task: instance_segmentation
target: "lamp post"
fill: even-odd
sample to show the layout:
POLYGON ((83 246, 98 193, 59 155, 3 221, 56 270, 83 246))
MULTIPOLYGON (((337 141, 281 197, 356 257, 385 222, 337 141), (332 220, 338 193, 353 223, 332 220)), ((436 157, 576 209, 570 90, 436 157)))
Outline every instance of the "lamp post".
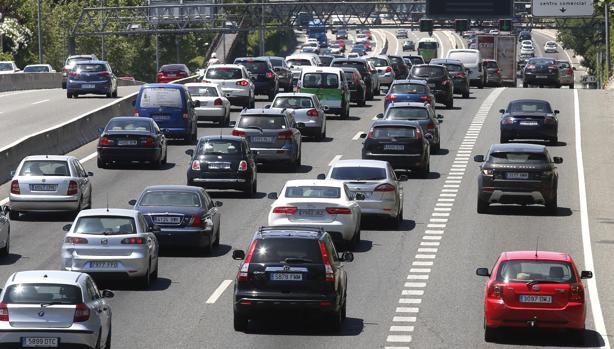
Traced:
POLYGON ((43 1, 39 0, 37 2, 37 28, 38 46, 39 64, 43 64, 43 54, 42 43, 41 38, 42 40, 41 29, 41 18, 42 14, 41 12, 42 2, 43 1))
MULTIPOLYGON (((0 33, 0 53, 1 53, 5 52, 3 50, 3 33, 0 33)), ((0 12, 0 23, 4 22, 3 21, 3 13, 0 12)))
POLYGON ((605 4, 604 8, 605 26, 605 35, 606 57, 606 78, 610 78, 609 77, 611 73, 611 61, 610 36, 609 11, 609 7, 610 5, 608 0, 605 4))

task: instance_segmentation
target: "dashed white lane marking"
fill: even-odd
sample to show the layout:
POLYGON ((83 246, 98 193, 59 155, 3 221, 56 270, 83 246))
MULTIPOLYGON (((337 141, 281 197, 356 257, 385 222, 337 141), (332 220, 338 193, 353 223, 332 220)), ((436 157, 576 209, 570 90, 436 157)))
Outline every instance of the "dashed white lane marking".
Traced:
POLYGON ((402 295, 413 296, 420 296, 424 295, 424 290, 403 290, 402 293, 402 295))
POLYGON ((358 140, 362 134, 364 132, 360 131, 356 133, 352 139, 353 140, 358 140))
POLYGON ((414 322, 416 321, 416 317, 406 317, 396 316, 393 318, 393 322, 414 322))
POLYGON ((342 155, 335 155, 331 161, 329 162, 328 166, 333 166, 338 160, 342 158, 342 155))
POLYGON ((412 332, 414 329, 414 327, 412 326, 391 326, 390 329, 391 332, 412 332))
POLYGON ((206 301, 207 304, 214 304, 219 298, 226 289, 232 282, 232 280, 223 280, 216 290, 211 294, 211 295, 206 301))
POLYGON ((47 102, 50 100, 48 99, 43 99, 45 100, 41 100, 36 102, 30 103, 33 105, 41 104, 42 103, 47 102))

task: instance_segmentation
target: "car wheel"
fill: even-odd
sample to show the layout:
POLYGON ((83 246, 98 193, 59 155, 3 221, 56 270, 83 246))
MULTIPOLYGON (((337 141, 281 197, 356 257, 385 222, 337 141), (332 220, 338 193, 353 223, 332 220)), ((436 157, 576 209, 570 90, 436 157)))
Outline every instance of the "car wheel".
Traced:
POLYGON ((5 256, 9 255, 10 251, 10 231, 7 235, 6 246, 1 249, 0 250, 0 256, 5 256))
POLYGON ((523 82, 522 86, 524 87, 522 88, 528 88, 528 83, 524 82, 523 82))
POLYGON ((573 82, 570 86, 569 84, 569 89, 574 89, 574 86, 573 82))
POLYGON ((20 211, 15 210, 11 209, 9 211, 9 219, 13 221, 18 221, 20 217, 20 211))
POLYGON ((255 179, 253 183, 252 189, 251 192, 251 196, 254 197, 257 193, 257 179, 255 179))
POLYGON ((299 169, 302 165, 302 149, 299 147, 298 153, 299 151, 298 158, 296 160, 294 165, 295 169, 299 169))
POLYGON ((449 109, 453 109, 454 102, 453 97, 450 97, 449 101, 448 102, 447 104, 446 102, 446 108, 449 109))
POLYGON ((73 94, 72 93, 68 93, 67 91, 67 97, 68 99, 73 98, 73 94))
POLYGON ((118 96, 118 92, 117 89, 112 93, 112 97, 115 98, 119 97, 118 96))
POLYGON ((438 142, 431 147, 430 152, 432 154, 438 154, 441 148, 440 143, 441 142, 438 142))
POLYGON ((374 95, 377 96, 381 95, 381 88, 382 87, 378 86, 377 87, 375 90, 374 95))
POLYGON ((152 273, 150 278, 151 282, 153 282, 158 279, 159 263, 157 259, 156 264, 156 266, 153 273, 152 273))
POLYGON ((108 98, 112 98, 113 94, 112 92, 108 92, 110 93, 106 93, 106 97, 108 98))
POLYGON ((483 213, 487 213, 489 207, 489 203, 486 201, 478 199, 477 202, 477 212, 481 214, 483 213))
POLYGON ((509 141, 510 140, 506 137, 502 136, 500 136, 500 143, 508 143, 509 141))
POLYGON ((151 284, 151 277, 150 273, 151 261, 150 261, 146 272, 144 276, 139 277, 138 281, 137 279, 140 288, 145 290, 150 288, 151 284))
POLYGON ((369 89, 366 93, 366 99, 369 100, 373 100, 374 96, 373 89, 369 88, 369 89))
POLYGON ((462 94, 462 97, 466 99, 467 98, 469 98, 470 94, 469 90, 466 90, 468 91, 464 91, 462 94))
POLYGON ((110 325, 107 336, 105 343, 105 345, 104 349, 111 349, 112 330, 112 329, 111 325, 110 325))
POLYGON ((333 313, 329 315, 330 317, 329 321, 330 323, 330 327, 331 331, 335 332, 339 332, 341 329, 343 324, 344 318, 344 314, 346 311, 346 303, 345 300, 343 304, 341 307, 338 311, 333 313))
POLYGON ((484 328, 484 340, 487 342, 493 342, 497 339, 498 335, 498 329, 486 326, 484 328))
POLYGON ((243 192, 249 197, 251 197, 254 191, 253 186, 254 188, 254 182, 250 181, 247 185, 246 183, 244 189, 243 187, 243 192))
POLYGON ((61 87, 63 88, 61 89, 66 89, 67 87, 67 83, 66 82, 62 82, 61 87))
POLYGON ((94 348, 97 349, 102 349, 101 346, 101 342, 102 328, 100 328, 99 333, 97 340, 97 341, 94 348))
POLYGON ((360 107, 364 107, 366 104, 366 95, 364 95, 363 94, 362 99, 359 100, 357 104, 360 107))
POLYGON ((161 157, 157 159, 156 160, 151 162, 151 167, 154 169, 160 169, 162 166, 162 159, 161 157))
POLYGON ((220 243, 220 239, 221 229, 222 228, 218 227, 216 236, 214 241, 213 242, 213 247, 218 247, 220 243))
POLYGON ((242 315, 235 311, 234 313, 233 320, 234 327, 235 331, 239 331, 243 332, 247 330, 248 324, 249 319, 246 316, 242 315))
POLYGON ((167 147, 165 153, 163 160, 162 158, 162 164, 167 164, 168 151, 167 147))
POLYGON ((393 227, 397 228, 401 227, 401 226, 403 222, 403 209, 402 207, 395 218, 394 216, 393 223, 393 227))
POLYGON ((423 167, 418 170, 418 176, 425 179, 428 178, 430 171, 430 162, 428 159, 427 162, 423 167))
POLYGON ((349 104, 346 103, 345 107, 339 116, 343 119, 348 119, 349 117, 349 104))
POLYGON ((547 210, 550 214, 556 214, 558 209, 558 201, 557 194, 555 191, 555 193, 551 199, 552 200, 547 200, 545 205, 547 210))
POLYGON ((72 96, 74 97, 72 98, 76 98, 74 99, 78 98, 79 94, 78 96, 78 93, 74 93, 72 96))
POLYGON ((480 82, 478 86, 478 89, 483 89, 484 87, 484 83, 482 82, 480 82))
POLYGON ((255 108, 255 95, 252 100, 249 103, 248 108, 253 109, 255 108))

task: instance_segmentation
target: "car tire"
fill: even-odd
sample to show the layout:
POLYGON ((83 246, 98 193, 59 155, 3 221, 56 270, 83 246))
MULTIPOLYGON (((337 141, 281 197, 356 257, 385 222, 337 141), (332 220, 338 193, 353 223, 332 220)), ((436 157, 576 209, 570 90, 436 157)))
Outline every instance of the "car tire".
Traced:
POLYGON ((72 93, 68 93, 67 91, 67 98, 69 99, 73 98, 73 94, 72 93))
POLYGON ((380 96, 381 94, 381 88, 379 85, 375 90, 374 95, 376 96, 380 96))
POLYGON ((498 335, 498 329, 486 326, 484 328, 484 338, 485 342, 493 342, 497 339, 498 335))
POLYGON ((299 151, 298 158, 296 160, 294 164, 294 168, 296 169, 300 169, 302 165, 302 149, 299 147, 298 153, 299 151))
POLYGON ((247 330, 248 326, 249 318, 243 315, 242 315, 235 311, 234 313, 233 320, 234 330, 237 331, 244 332, 247 330))
POLYGON ((433 154, 437 154, 439 153, 441 148, 440 141, 439 142, 433 145, 430 149, 430 153, 433 154))
POLYGON ((221 229, 218 225, 217 233, 215 238, 213 242, 213 246, 214 248, 219 246, 220 242, 221 229))
POLYGON ((469 90, 467 90, 462 93, 462 97, 466 99, 469 98, 470 94, 469 90))
POLYGON ((397 215, 393 218, 393 222, 392 226, 395 228, 400 228, 404 220, 403 217, 403 208, 400 208, 400 210, 397 215))
POLYGON ((254 109, 255 107, 255 95, 252 100, 249 102, 248 107, 250 109, 254 109))
POLYGON ((61 89, 66 89, 67 87, 67 83, 66 82, 62 82, 61 87, 63 88, 61 89))
POLYGON ((108 167, 106 163, 105 164, 99 156, 97 159, 97 167, 101 169, 106 169, 108 167))
POLYGON ((574 89, 574 86, 573 82, 570 86, 569 84, 569 89, 574 89))
POLYGON ((75 93, 71 96, 73 96, 73 98, 77 99, 79 95, 77 94, 79 93, 75 93))
POLYGON ((164 166, 165 165, 167 164, 168 150, 169 149, 166 149, 164 157, 161 162, 164 166))
POLYGON ((275 91, 272 91, 272 93, 268 94, 268 101, 272 102, 274 99, 276 94, 275 91))
POLYGON ((524 87, 522 88, 528 88, 529 87, 528 83, 524 82, 523 82, 522 86, 524 87))
POLYGON ((366 95, 363 94, 362 99, 360 99, 357 103, 358 106, 360 107, 364 107, 366 104, 366 95))
POLYGON ((482 82, 481 81, 478 85, 478 89, 483 89, 484 87, 484 83, 482 82))
POLYGON ((97 349, 102 349, 101 346, 101 342, 102 328, 100 328, 99 333, 96 344, 95 344, 94 348, 97 349))
POLYGON ((330 327, 329 327, 331 331, 335 332, 339 332, 342 328, 345 317, 346 309, 346 302, 344 299, 344 302, 339 311, 334 312, 331 314, 329 316, 330 327))
POLYGON ((502 136, 500 136, 500 143, 507 143, 509 142, 509 138, 502 136))
POLYGON ((7 239, 5 247, 4 246, 1 250, 0 248, 0 256, 6 256, 10 254, 10 230, 9 233, 7 235, 7 239))
POLYGON ((108 92, 107 94, 106 92, 106 97, 108 98, 112 98, 113 94, 112 92, 108 92))
POLYGON ((487 201, 482 200, 478 199, 477 202, 477 213, 483 214, 488 212, 489 204, 487 201))
POLYGON ((549 213, 554 215, 557 213, 558 209, 558 196, 556 192, 556 190, 551 200, 547 200, 545 204, 546 209, 548 212, 549 213))
POLYGON ((156 266, 153 272, 150 277, 151 282, 153 282, 157 280, 158 279, 159 263, 158 259, 157 258, 156 265, 156 266))
POLYGON ((112 93, 112 97, 115 98, 119 97, 118 96, 118 92, 117 89, 112 93))
POLYGON ((450 97, 449 101, 446 104, 446 108, 449 109, 453 109, 454 105, 454 101, 453 97, 450 97))
POLYGON ((139 277, 137 281, 138 283, 139 288, 146 290, 150 288, 151 284, 151 276, 150 274, 151 260, 150 260, 146 273, 144 276, 139 277))
POLYGON ((20 217, 20 212, 16 210, 10 209, 9 212, 9 219, 12 221, 18 221, 20 217))
POLYGON ((346 102, 345 107, 341 113, 340 116, 342 119, 348 119, 349 117, 349 104, 347 103, 346 102))
POLYGON ((111 349, 112 332, 112 328, 110 324, 110 326, 109 329, 105 343, 105 345, 104 349, 111 349))
POLYGON ((365 96, 366 100, 372 100, 374 99, 374 95, 372 87, 371 89, 370 87, 368 91, 366 91, 365 96))
POLYGON ((428 177, 430 173, 430 160, 427 160, 427 161, 426 165, 425 165, 417 171, 419 173, 417 173, 419 177, 424 179, 428 178, 428 177))
POLYGON ((151 162, 151 167, 154 169, 161 169, 162 165, 162 159, 161 157, 157 159, 156 160, 151 162))

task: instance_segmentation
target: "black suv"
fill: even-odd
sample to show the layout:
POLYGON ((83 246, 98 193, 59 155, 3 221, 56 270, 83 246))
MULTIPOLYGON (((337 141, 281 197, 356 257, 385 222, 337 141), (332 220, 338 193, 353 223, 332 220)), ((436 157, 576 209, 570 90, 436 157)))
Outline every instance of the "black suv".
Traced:
POLYGON ((359 72, 367 88, 366 93, 367 100, 373 100, 373 96, 380 94, 379 78, 377 72, 366 59, 362 58, 335 58, 332 62, 330 66, 333 67, 349 67, 356 68, 359 72))
POLYGON ((558 143, 558 120, 557 115, 560 111, 552 109, 549 101, 534 99, 511 100, 506 109, 500 109, 501 116, 500 123, 500 143, 506 143, 512 139, 543 139, 555 145, 558 143))
POLYGON ((542 86, 546 85, 560 88, 561 84, 559 78, 559 72, 558 65, 554 58, 538 57, 534 58, 530 58, 525 65, 523 72, 523 87, 525 88, 531 85, 537 85, 542 86))
POLYGON ((445 66, 430 64, 421 64, 412 66, 408 79, 425 80, 435 96, 436 102, 445 104, 447 109, 452 109, 454 100, 453 95, 453 83, 445 66))
POLYGON ((409 73, 409 67, 405 62, 402 56, 388 55, 392 65, 392 67, 395 73, 395 79, 398 80, 402 79, 406 79, 409 73))
POLYGON ((278 92, 278 77, 274 70, 270 60, 266 57, 243 57, 241 58, 236 58, 234 64, 243 65, 251 74, 251 78, 255 86, 255 95, 267 95, 269 100, 272 101, 278 92))
POLYGON ((538 204, 543 204, 550 213, 557 213, 557 197, 558 175, 555 164, 563 163, 563 159, 559 157, 551 157, 546 147, 542 145, 515 143, 517 144, 496 144, 492 145, 486 158, 482 155, 475 155, 474 160, 481 163, 478 179, 477 213, 487 213, 490 203, 538 204))
POLYGON ((280 227, 262 227, 255 233, 247 254, 241 250, 233 250, 233 259, 242 261, 235 282, 233 305, 235 331, 246 331, 249 320, 267 314, 271 311, 311 311, 323 315, 332 329, 339 330, 346 316, 347 292, 347 276, 341 262, 351 262, 354 258, 352 252, 344 252, 342 256, 338 255, 330 235, 320 228, 278 226, 280 227))

